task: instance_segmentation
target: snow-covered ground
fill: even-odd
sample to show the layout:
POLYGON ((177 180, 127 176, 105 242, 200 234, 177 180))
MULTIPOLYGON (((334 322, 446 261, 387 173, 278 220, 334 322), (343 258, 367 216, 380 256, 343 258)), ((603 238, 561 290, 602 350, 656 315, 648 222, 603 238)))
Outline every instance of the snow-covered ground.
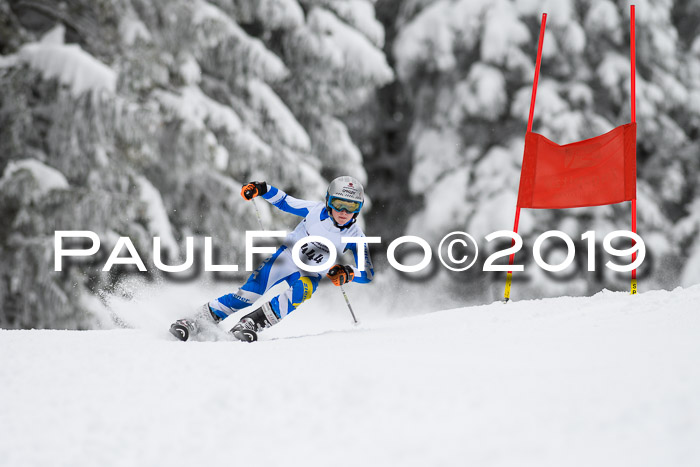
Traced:
MULTIPOLYGON (((139 329, 94 331, 0 331, 0 466, 460 466, 698 466, 700 457, 700 285, 686 289, 648 292, 634 297, 623 293, 604 292, 588 298, 559 298, 447 310, 404 318, 392 317, 357 302, 362 324, 353 328, 340 296, 331 311, 317 304, 295 314, 262 335, 254 345, 225 340, 177 343, 161 327, 170 317, 143 318, 139 329)), ((140 309, 141 316, 149 316, 149 309, 140 309)))

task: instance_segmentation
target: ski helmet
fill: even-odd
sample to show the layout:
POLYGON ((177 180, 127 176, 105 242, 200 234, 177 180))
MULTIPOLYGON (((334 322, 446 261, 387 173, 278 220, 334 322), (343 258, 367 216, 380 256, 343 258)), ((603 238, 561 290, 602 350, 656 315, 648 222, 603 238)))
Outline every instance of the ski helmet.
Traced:
POLYGON ((354 214, 352 221, 348 224, 341 227, 348 227, 354 223, 364 203, 364 190, 362 184, 355 178, 348 176, 342 176, 333 180, 328 186, 326 200, 326 208, 330 215, 332 209, 339 211, 343 210, 354 214))

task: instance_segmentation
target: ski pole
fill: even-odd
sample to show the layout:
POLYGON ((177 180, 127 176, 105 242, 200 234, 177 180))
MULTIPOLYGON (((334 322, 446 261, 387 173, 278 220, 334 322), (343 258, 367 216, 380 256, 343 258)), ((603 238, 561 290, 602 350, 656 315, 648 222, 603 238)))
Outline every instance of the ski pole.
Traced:
POLYGON ((261 228, 261 230, 265 231, 266 230, 263 225, 261 218, 261 217, 255 198, 253 198, 252 200, 256 211, 258 221, 261 228))
POLYGON ((342 285, 341 284, 340 288, 344 297, 349 310, 352 316, 355 325, 359 324, 356 318, 353 310, 350 303, 347 295, 342 285))

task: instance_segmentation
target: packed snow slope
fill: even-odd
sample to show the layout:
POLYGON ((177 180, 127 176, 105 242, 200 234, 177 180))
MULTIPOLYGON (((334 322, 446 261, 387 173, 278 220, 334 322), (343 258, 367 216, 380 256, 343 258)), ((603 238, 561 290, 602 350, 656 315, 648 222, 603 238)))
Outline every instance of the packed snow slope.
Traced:
POLYGON ((356 307, 363 324, 354 328, 342 307, 331 312, 313 307, 292 315, 252 344, 224 340, 178 343, 161 328, 121 329, 98 331, 0 331, 0 465, 5 466, 529 466, 700 466, 700 285, 686 289, 647 292, 636 296, 605 291, 592 297, 537 300, 447 310, 406 318, 390 318, 366 307, 356 307))

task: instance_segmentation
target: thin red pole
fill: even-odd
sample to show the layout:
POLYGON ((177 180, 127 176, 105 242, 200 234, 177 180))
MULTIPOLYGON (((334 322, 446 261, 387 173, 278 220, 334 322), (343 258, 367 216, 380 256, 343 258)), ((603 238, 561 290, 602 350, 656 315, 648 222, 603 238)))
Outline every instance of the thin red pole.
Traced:
POLYGON ((528 120, 528 126, 527 131, 530 132, 532 131, 535 104, 538 81, 540 69, 542 50, 546 21, 547 14, 543 12, 541 25, 539 38, 535 72, 533 84, 533 88, 531 98, 531 102, 529 115, 528 120))
POLYGON ((635 34, 635 5, 630 5, 630 17, 631 25, 630 32, 631 45, 630 49, 631 57, 631 121, 636 123, 636 96, 635 91, 636 65, 635 34))
MULTIPOLYGON (((636 92, 635 88, 636 66, 635 33, 635 5, 630 5, 630 36, 631 44, 630 48, 631 60, 631 121, 636 124, 636 92)), ((637 229, 636 208, 636 194, 634 199, 631 201, 631 214, 632 232, 636 233, 637 229)), ((631 277, 632 281, 631 288, 631 293, 636 294, 637 289, 636 278, 636 269, 633 269, 631 277)), ((636 259, 636 252, 632 252, 632 259, 633 263, 636 259)), ((632 243, 633 247, 635 244, 634 239, 632 243)))
MULTIPOLYGON (((547 14, 543 12, 538 44, 538 47, 533 85, 529 115, 528 120, 527 133, 532 131, 537 88, 541 62, 542 51, 546 22, 547 14)), ((512 278, 512 271, 508 271, 504 296, 506 303, 509 299, 512 278)), ((517 234, 519 223, 520 211, 520 207, 516 205, 516 211, 514 223, 513 232, 517 234)), ((512 266, 514 262, 514 253, 509 256, 509 266, 512 266)), ((515 241, 514 239, 511 246, 515 245, 515 241)))

